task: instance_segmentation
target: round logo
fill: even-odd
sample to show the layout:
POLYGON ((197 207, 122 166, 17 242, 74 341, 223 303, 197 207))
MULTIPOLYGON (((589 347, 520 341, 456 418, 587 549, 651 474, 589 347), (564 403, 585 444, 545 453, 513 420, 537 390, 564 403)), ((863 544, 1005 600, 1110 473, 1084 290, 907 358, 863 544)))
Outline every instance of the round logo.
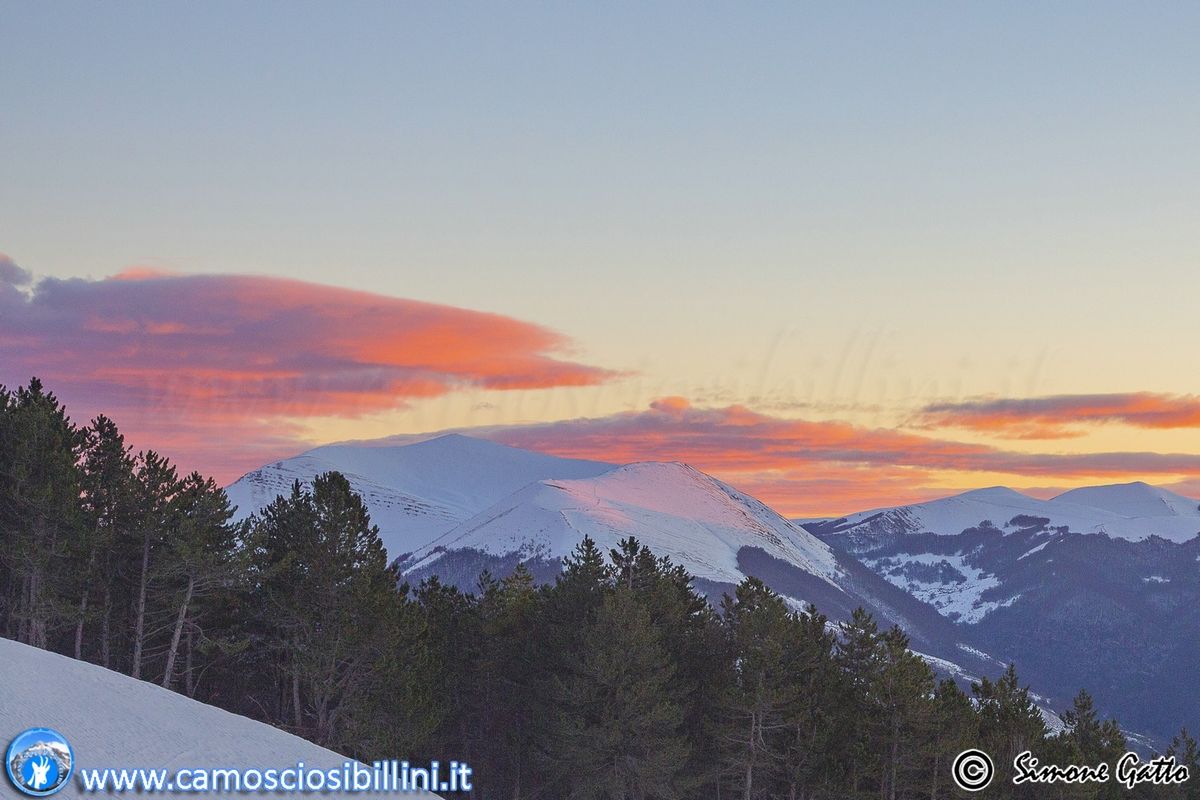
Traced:
POLYGON ((989 785, 994 775, 994 765, 987 753, 977 749, 969 749, 959 754, 955 759, 952 765, 952 777, 958 787, 969 792, 981 791, 989 785))
POLYGON ((8 747, 5 760, 7 774, 13 785, 24 794, 36 797, 45 797, 56 793, 66 785, 72 773, 74 765, 73 751, 65 738, 56 731, 48 728, 31 728, 19 734, 8 747))

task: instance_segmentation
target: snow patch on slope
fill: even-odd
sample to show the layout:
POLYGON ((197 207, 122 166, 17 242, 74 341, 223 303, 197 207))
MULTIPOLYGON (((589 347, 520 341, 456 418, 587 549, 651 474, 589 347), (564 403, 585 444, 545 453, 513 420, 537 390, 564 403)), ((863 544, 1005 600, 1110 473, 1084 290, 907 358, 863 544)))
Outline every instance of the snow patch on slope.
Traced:
POLYGON ((968 563, 965 555, 961 553, 949 555, 919 553, 886 556, 882 558, 865 558, 864 563, 893 584, 934 607, 943 615, 956 621, 968 624, 978 623, 990 612, 1014 603, 1019 595, 1000 601, 986 601, 982 599, 984 593, 1001 585, 997 578, 968 563), (914 569, 913 564, 930 569, 914 569))

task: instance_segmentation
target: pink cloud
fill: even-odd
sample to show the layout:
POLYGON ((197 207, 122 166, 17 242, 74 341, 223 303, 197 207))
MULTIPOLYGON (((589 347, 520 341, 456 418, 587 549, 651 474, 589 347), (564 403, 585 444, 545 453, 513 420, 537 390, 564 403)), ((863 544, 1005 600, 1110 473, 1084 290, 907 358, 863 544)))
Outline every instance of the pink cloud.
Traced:
POLYGON ((0 252, 0 293, 4 292, 6 285, 11 292, 14 288, 28 285, 32 279, 31 273, 20 267, 6 254, 0 252))
POLYGON ((1142 393, 1060 395, 1031 398, 987 398, 955 403, 938 403, 924 407, 914 421, 921 427, 958 427, 990 433, 1009 438, 1044 439, 1083 436, 1082 426, 1113 423, 1151 429, 1200 428, 1200 396, 1142 393))
POLYGON ((549 329, 510 317, 279 278, 219 275, 176 275, 136 270, 108 280, 44 279, 28 288, 28 275, 9 260, 0 260, 0 381, 13 385, 36 375, 73 406, 76 414, 108 413, 140 440, 186 459, 199 447, 213 456, 184 464, 228 477, 241 467, 236 456, 221 458, 217 447, 265 448, 257 464, 288 445, 296 450, 295 422, 325 416, 351 417, 401 407, 410 401, 472 387, 498 390, 593 385, 613 378, 614 372, 560 358, 570 341, 549 329))
POLYGON ((1200 455, 1141 452, 1085 453, 1020 453, 986 445, 959 442, 879 428, 867 428, 842 422, 779 418, 736 405, 719 408, 695 408, 679 397, 654 401, 647 410, 596 418, 488 429, 476 433, 510 445, 566 456, 625 462, 645 460, 675 460, 688 462, 760 497, 785 513, 799 516, 841 513, 869 506, 909 503, 951 493, 945 489, 932 488, 934 472, 993 473, 1040 477, 1069 484, 1092 480, 1125 480, 1163 476, 1200 475, 1200 455))

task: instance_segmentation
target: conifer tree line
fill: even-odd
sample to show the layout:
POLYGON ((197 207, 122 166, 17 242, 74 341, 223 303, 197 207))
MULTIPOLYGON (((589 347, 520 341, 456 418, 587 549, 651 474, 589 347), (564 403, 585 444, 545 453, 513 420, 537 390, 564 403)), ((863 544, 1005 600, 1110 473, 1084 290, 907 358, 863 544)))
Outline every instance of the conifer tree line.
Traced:
POLYGON ((410 587, 393 570, 366 507, 342 475, 330 472, 292 490, 240 524, 223 490, 206 476, 182 472, 155 452, 132 452, 113 421, 101 415, 81 428, 37 379, 14 390, 0 389, 0 630, 7 638, 91 662, 282 728, 355 758, 455 759, 472 765, 479 800, 937 800, 941 798, 1200 798, 1200 751, 1185 729, 1166 749, 1197 776, 1183 787, 1125 790, 1117 785, 1013 787, 1008 766, 1024 749, 1056 764, 1114 764, 1128 746, 1116 720, 1102 720, 1085 690, 1065 714, 1068 730, 1053 736, 1014 667, 963 689, 951 679, 939 679, 898 628, 883 629, 865 611, 834 624, 813 607, 797 609, 753 577, 716 605, 698 593, 686 571, 630 538, 605 555, 590 538, 580 543, 553 585, 538 585, 524 567, 503 578, 483 574, 470 594, 432 578, 410 587), (999 774, 986 791, 970 796, 953 786, 949 763, 966 748, 981 748, 994 758, 999 774))

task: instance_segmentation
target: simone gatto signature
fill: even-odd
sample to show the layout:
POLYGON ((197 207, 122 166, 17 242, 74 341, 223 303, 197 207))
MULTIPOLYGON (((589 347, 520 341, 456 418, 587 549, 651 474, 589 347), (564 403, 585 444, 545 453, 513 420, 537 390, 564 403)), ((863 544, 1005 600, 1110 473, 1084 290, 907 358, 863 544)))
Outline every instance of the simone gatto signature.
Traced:
POLYGON ((1114 777, 1129 790, 1140 784, 1159 785, 1175 785, 1185 783, 1190 778, 1188 766, 1176 763, 1174 756, 1158 756, 1148 761, 1142 761, 1136 752, 1126 752, 1116 763, 1114 771, 1107 762, 1094 765, 1071 765, 1043 764, 1028 750, 1014 758, 1014 784, 1089 783, 1106 783, 1114 777))

